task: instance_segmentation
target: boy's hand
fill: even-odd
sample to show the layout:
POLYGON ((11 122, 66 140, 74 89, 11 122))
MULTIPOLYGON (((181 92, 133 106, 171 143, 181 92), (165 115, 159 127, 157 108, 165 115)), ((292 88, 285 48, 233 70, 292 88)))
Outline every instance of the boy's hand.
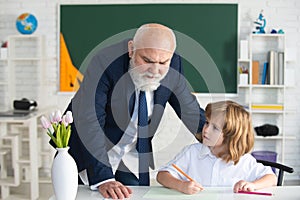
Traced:
POLYGON ((178 188, 180 192, 182 192, 186 194, 193 194, 198 193, 198 192, 203 190, 204 189, 202 185, 196 182, 192 181, 185 181, 181 184, 180 188, 178 188))
POLYGON ((242 191, 253 191, 255 190, 255 186, 254 183, 243 181, 245 180, 241 180, 239 181, 234 185, 234 189, 233 189, 235 193, 236 193, 241 190, 242 191))

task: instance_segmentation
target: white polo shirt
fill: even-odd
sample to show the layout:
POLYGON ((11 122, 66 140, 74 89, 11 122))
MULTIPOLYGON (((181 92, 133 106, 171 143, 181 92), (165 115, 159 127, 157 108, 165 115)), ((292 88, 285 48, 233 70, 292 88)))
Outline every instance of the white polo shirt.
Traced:
POLYGON ((196 143, 186 147, 172 160, 165 166, 159 169, 159 171, 167 171, 177 178, 183 180, 189 180, 176 170, 171 164, 174 163, 196 181, 205 187, 210 186, 234 186, 234 184, 240 180, 244 180, 250 182, 258 179, 267 174, 274 174, 271 168, 260 163, 257 163, 255 158, 250 154, 246 154, 241 157, 239 161, 235 166, 232 160, 227 163, 223 160, 213 155, 208 147, 200 143, 196 143))

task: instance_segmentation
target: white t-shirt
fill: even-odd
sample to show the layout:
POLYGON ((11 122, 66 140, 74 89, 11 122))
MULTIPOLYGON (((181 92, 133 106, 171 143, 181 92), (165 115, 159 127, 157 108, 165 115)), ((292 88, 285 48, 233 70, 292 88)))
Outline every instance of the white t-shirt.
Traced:
POLYGON ((241 157, 239 161, 235 166, 232 160, 227 163, 223 160, 213 155, 208 147, 200 143, 196 143, 186 147, 172 160, 165 166, 159 169, 159 171, 167 171, 177 178, 183 180, 189 180, 176 170, 171 164, 174 163, 197 182, 204 186, 232 186, 240 180, 244 180, 250 182, 260 178, 267 174, 274 174, 271 168, 260 163, 257 163, 255 158, 250 154, 246 154, 241 157))

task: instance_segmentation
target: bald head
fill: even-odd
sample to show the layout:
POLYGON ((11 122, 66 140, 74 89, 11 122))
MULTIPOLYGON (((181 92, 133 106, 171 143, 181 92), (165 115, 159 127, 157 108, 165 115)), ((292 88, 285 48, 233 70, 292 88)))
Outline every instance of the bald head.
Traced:
POLYGON ((173 55, 176 48, 176 39, 174 34, 172 30, 165 26, 158 24, 150 23, 152 24, 146 24, 142 26, 137 30, 135 35, 133 39, 128 42, 128 55, 130 58, 130 68, 129 72, 136 87, 137 88, 143 91, 152 91, 156 90, 159 86, 161 80, 165 77, 168 72, 173 55))
POLYGON ((147 48, 155 49, 159 49, 167 51, 174 52, 176 48, 176 40, 175 35, 171 29, 163 25, 154 23, 149 23, 151 24, 147 24, 143 25, 137 30, 135 35, 133 39, 133 50, 147 48))

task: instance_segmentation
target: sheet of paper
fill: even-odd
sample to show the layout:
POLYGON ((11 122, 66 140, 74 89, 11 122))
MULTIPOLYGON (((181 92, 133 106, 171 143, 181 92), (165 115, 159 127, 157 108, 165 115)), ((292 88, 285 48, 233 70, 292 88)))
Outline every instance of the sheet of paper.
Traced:
POLYGON ((228 191, 223 189, 209 190, 205 190, 200 192, 196 194, 190 195, 184 194, 175 190, 165 188, 161 187, 152 187, 143 197, 143 198, 154 199, 187 199, 191 200, 195 199, 200 200, 198 199, 205 200, 213 200, 222 199, 222 197, 226 197, 228 195, 233 195, 233 194, 232 190, 228 191))

